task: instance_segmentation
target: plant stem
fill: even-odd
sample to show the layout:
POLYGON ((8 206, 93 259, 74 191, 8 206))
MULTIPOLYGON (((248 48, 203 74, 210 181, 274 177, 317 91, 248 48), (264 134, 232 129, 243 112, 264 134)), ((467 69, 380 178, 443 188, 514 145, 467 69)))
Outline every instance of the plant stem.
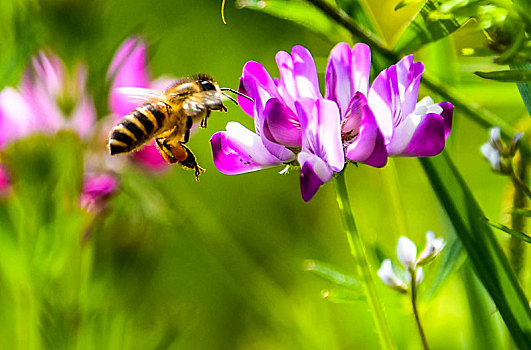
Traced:
POLYGON ((380 340, 380 344, 383 349, 395 349, 395 348, 383 310, 375 288, 365 251, 364 245, 356 226, 344 178, 345 169, 337 174, 336 179, 337 200, 351 252, 354 258, 359 278, 364 290, 376 327, 380 340))
POLYGON ((510 175, 514 185, 516 189, 518 189, 525 193, 531 200, 531 191, 527 185, 512 171, 510 175))
MULTIPOLYGON (((525 208, 527 204, 527 199, 526 195, 529 196, 529 189, 526 184, 527 175, 528 159, 526 153, 518 152, 515 157, 515 166, 512 172, 513 177, 518 180, 523 184, 525 189, 521 188, 521 186, 514 185, 514 191, 512 205, 513 210, 516 210, 525 208)), ((524 266, 525 256, 525 244, 521 239, 511 236, 509 244, 510 261, 516 275, 524 286, 522 271, 524 266)), ((513 214, 511 218, 511 228, 522 233, 525 229, 525 219, 523 216, 513 214)))
MULTIPOLYGON (((468 114, 475 122, 484 127, 487 127, 495 125, 499 126, 503 134, 508 137, 512 137, 514 130, 511 125, 501 118, 480 107, 461 98, 424 72, 421 82, 425 86, 432 91, 438 94, 443 98, 451 102, 455 108, 468 114)), ((329 17, 348 30, 351 34, 369 45, 382 56, 394 62, 399 60, 403 54, 392 50, 376 35, 362 26, 355 22, 352 18, 328 1, 324 0, 307 0, 329 17)), ((522 143, 522 147, 528 147, 522 143)))
POLYGON ((411 299, 413 311, 415 319, 424 350, 429 350, 429 346, 422 326, 420 320, 417 307, 416 298, 417 297, 416 270, 411 268, 409 270, 411 277, 411 299))

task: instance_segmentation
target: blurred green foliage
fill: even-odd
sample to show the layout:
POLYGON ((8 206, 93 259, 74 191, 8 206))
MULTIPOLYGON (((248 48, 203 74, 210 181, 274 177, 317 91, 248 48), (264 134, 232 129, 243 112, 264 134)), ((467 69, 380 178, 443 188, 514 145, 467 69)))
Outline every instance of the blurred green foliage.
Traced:
MULTIPOLYGON (((67 348, 92 349, 370 349, 379 345, 365 301, 348 299, 348 303, 331 303, 321 297, 321 290, 333 290, 336 284, 302 270, 306 258, 324 262, 351 276, 355 271, 344 236, 332 184, 326 185, 309 204, 300 199, 298 174, 278 175, 278 169, 230 177, 218 173, 212 164, 208 140, 213 131, 222 130, 229 119, 251 127, 254 122, 235 106, 229 106, 229 114, 214 113, 208 128, 195 134, 189 143, 207 172, 197 184, 192 174, 176 167, 158 175, 130 166, 120 174, 120 188, 104 215, 96 217, 79 209, 77 203, 82 179, 84 150, 90 147, 66 131, 50 137, 39 135, 11 144, 1 159, 12 171, 13 191, 0 205, 0 348, 13 349, 67 348)), ((252 59, 264 64, 274 76, 278 76, 273 55, 280 50, 290 51, 294 44, 303 44, 315 54, 319 72, 324 74, 324 62, 335 42, 297 25, 259 12, 236 8, 228 1, 225 14, 228 25, 221 24, 220 1, 164 0, 154 1, 96 0, 9 0, 0 2, 0 86, 16 86, 31 55, 44 46, 54 51, 73 69, 76 62, 85 62, 89 70, 89 89, 95 99, 100 119, 108 113, 105 72, 118 45, 131 34, 141 34, 149 43, 153 75, 181 76, 208 71, 224 86, 236 88, 243 64, 252 59)), ((426 229, 449 238, 451 227, 416 159, 395 159, 386 168, 350 167, 346 175, 359 229, 371 249, 368 254, 375 271, 382 258, 393 256, 398 237, 405 234, 422 246, 426 229)), ((420 309, 432 348, 479 348, 476 310, 481 313, 483 327, 495 330, 494 341, 507 343, 499 315, 482 287, 466 268, 462 275, 452 271, 432 298, 422 300, 436 279, 442 260, 427 267, 425 284, 420 289, 420 309)), ((527 115, 515 85, 483 80, 471 73, 477 70, 491 70, 497 67, 486 58, 456 56, 455 52, 482 38, 465 26, 437 50, 433 43, 416 53, 416 59, 426 59, 426 70, 443 78, 448 71, 453 90, 500 115, 512 125, 527 115)), ((487 133, 456 110, 448 150, 488 218, 504 222, 508 208, 502 203, 507 180, 490 172, 478 149, 487 139, 487 133)), ((420 348, 406 300, 376 281, 398 348, 420 348)), ((406 22, 418 11, 412 5, 393 13, 397 1, 361 1, 387 41, 394 43, 406 22)), ((522 278, 525 291, 530 287, 529 270, 522 278)), ((340 29, 337 40, 350 40, 340 29)), ((505 244, 508 236, 498 233, 499 240, 505 244)))

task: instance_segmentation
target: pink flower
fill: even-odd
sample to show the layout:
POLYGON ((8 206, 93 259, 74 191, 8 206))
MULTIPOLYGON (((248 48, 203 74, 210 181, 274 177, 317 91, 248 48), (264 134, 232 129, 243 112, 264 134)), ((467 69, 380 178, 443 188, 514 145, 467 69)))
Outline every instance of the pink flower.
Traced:
POLYGON ((11 188, 11 183, 9 173, 7 168, 0 164, 0 198, 6 197, 9 193, 11 188))
POLYGON ((413 63, 413 57, 409 56, 380 73, 370 87, 369 80, 371 57, 369 46, 357 43, 352 49, 345 43, 338 43, 331 52, 326 71, 326 100, 320 93, 316 67, 310 52, 301 46, 294 46, 291 55, 282 51, 277 54, 276 59, 281 79, 273 79, 261 64, 251 61, 244 66, 239 91, 251 97, 254 101, 238 98, 241 108, 255 120, 255 133, 235 122, 228 123, 226 130, 213 135, 211 140, 214 162, 218 170, 226 174, 238 174, 284 164, 293 165, 296 159, 301 167, 301 191, 303 199, 307 201, 313 197, 320 186, 329 181, 334 173, 343 170, 345 159, 377 167, 383 167, 387 162, 388 156, 432 156, 441 152, 451 129, 453 106, 446 101, 435 105, 429 96, 417 103, 418 88, 423 68, 422 63, 413 63))
POLYGON ((424 157, 437 155, 444 149, 446 140, 449 135, 452 126, 453 106, 448 101, 435 104, 429 96, 417 103, 419 85, 424 68, 421 62, 413 62, 413 55, 405 57, 395 65, 389 67, 378 75, 371 86, 368 93, 368 104, 375 116, 376 120, 385 140, 386 149, 389 156, 405 156, 424 157))
POLYGON ((109 198, 115 193, 118 188, 118 181, 113 175, 104 173, 105 174, 85 174, 83 184, 82 194, 80 197, 80 206, 90 212, 99 213, 105 209, 109 198))
POLYGON ((6 88, 0 92, 0 148, 9 142, 33 133, 54 133, 60 129, 71 129, 75 131, 83 138, 89 136, 96 119, 96 112, 91 98, 86 92, 85 84, 86 80, 86 68, 80 64, 75 71, 74 77, 68 76, 60 59, 52 54, 47 54, 40 52, 26 71, 18 89, 6 88))
POLYGON ((367 98, 371 60, 371 52, 368 46, 360 43, 355 45, 351 50, 347 43, 339 43, 331 50, 326 72, 326 98, 336 102, 341 113, 341 132, 345 148, 345 155, 347 159, 356 162, 361 162, 374 167, 383 167, 387 162, 387 152, 385 147, 384 138, 379 128, 372 110, 368 107, 367 98))
MULTIPOLYGON (((169 85, 169 80, 164 78, 153 81, 151 77, 147 62, 147 46, 145 42, 136 36, 128 39, 120 46, 111 63, 108 74, 108 78, 111 82, 111 90, 109 103, 111 111, 113 112, 117 121, 130 112, 139 106, 138 102, 133 100, 119 92, 119 88, 124 87, 131 87, 155 89, 163 89, 169 85)), ((150 144, 145 146, 133 154, 134 159, 147 168, 151 170, 160 170, 166 167, 167 163, 159 153, 154 141, 150 144)))
MULTIPOLYGON (((32 61, 31 65, 27 68, 21 83, 17 89, 7 88, 0 92, 0 147, 4 147, 10 142, 34 133, 54 133, 61 129, 72 129, 83 139, 91 137, 96 119, 96 111, 91 98, 86 92, 86 70, 84 66, 78 65, 72 78, 67 74, 64 66, 60 59, 54 55, 41 52, 32 61)), ((90 175, 88 184, 81 195, 80 203, 85 207, 94 209, 99 206, 103 206, 110 191, 109 187, 96 190, 98 180, 100 185, 105 177, 108 186, 114 180, 113 192, 117 185, 116 180, 110 175, 90 175)), ((4 167, 0 167, 0 194, 10 187, 10 181, 7 171, 4 167)))

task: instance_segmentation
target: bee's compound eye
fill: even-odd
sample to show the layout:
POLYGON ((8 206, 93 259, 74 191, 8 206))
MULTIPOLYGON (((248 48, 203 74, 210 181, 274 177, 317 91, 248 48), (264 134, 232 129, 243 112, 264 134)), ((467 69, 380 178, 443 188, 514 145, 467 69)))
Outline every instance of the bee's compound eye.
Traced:
POLYGON ((216 88, 212 82, 208 81, 201 81, 201 83, 203 90, 207 91, 208 90, 216 90, 216 88))

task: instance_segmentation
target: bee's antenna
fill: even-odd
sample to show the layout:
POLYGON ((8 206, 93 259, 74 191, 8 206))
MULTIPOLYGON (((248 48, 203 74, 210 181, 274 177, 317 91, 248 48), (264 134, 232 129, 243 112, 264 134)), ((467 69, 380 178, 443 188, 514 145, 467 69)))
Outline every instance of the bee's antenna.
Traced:
POLYGON ((238 103, 236 99, 235 99, 231 96, 223 92, 222 93, 223 95, 232 101, 237 105, 238 105, 238 103))
MULTIPOLYGON (((220 88, 221 91, 229 91, 245 98, 253 102, 255 101, 250 97, 236 90, 229 88, 220 88)), ((223 95, 227 96, 229 95, 225 94, 223 95)))

